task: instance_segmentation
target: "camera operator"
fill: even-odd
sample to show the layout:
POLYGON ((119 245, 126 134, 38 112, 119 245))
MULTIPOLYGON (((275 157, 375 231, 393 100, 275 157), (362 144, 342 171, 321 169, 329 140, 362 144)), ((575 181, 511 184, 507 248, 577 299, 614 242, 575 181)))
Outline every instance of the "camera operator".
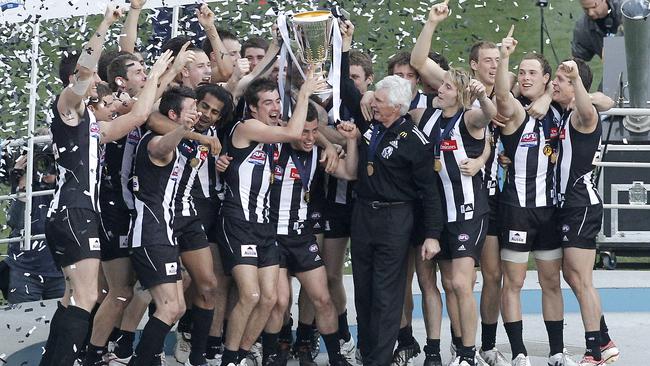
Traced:
MULTIPOLYGON (((7 299, 9 303, 14 304, 25 302, 63 297, 65 286, 63 275, 54 262, 45 240, 34 240, 32 244, 32 250, 22 251, 19 242, 10 243, 8 247, 8 256, 5 261, 9 268, 9 291, 7 299)), ((32 235, 44 234, 46 214, 52 197, 48 195, 32 197, 32 235)), ((24 226, 24 215, 25 205, 24 198, 19 198, 12 202, 7 214, 7 223, 12 229, 10 237, 21 237, 24 226)), ((33 179, 34 191, 52 189, 56 179, 52 157, 52 164, 35 164, 33 179)), ((27 164, 27 155, 20 155, 15 162, 12 174, 17 184, 13 193, 25 191, 26 181, 25 171, 27 164)))

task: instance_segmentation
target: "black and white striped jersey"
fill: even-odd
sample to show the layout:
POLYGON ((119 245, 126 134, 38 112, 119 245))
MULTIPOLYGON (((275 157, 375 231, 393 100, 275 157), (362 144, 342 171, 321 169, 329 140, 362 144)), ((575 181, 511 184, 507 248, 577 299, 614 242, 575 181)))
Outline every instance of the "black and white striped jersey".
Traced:
POLYGON ((68 208, 76 208, 87 209, 99 212, 99 195, 101 167, 100 160, 102 149, 100 142, 100 127, 94 115, 89 109, 85 108, 77 126, 70 126, 64 123, 57 109, 58 96, 52 105, 53 117, 50 129, 52 136, 52 146, 57 168, 55 193, 50 205, 48 215, 56 211, 68 208))
POLYGON ((466 128, 464 117, 464 112, 459 112, 461 115, 450 118, 443 118, 441 109, 433 108, 428 108, 422 116, 419 127, 429 138, 434 143, 439 145, 439 156, 442 168, 438 173, 440 177, 440 181, 444 196, 443 200, 447 222, 454 222, 470 220, 488 212, 487 191, 482 174, 476 174, 470 177, 462 174, 459 167, 464 159, 480 157, 484 149, 485 139, 474 139, 466 128))
MULTIPOLYGON (((526 113, 524 121, 518 129, 511 135, 501 134, 501 138, 504 148, 504 152, 511 162, 507 167, 506 176, 500 202, 512 206, 530 208, 555 206, 556 200, 554 174, 554 164, 550 155, 544 155, 544 147, 549 144, 553 150, 557 151, 557 142, 559 135, 559 123, 561 119, 561 112, 559 106, 552 104, 543 120, 537 120, 526 113)), ((526 107, 528 103, 524 99, 521 103, 526 107)))
POLYGON ((556 176, 558 196, 558 203, 560 207, 583 207, 603 203, 594 183, 593 169, 594 169, 593 161, 599 149, 602 130, 600 120, 594 131, 588 134, 581 133, 574 128, 570 121, 573 112, 566 114, 561 122, 559 140, 559 156, 556 168, 556 176))
MULTIPOLYGON (((274 162, 277 158, 277 149, 274 145, 254 142, 245 148, 237 148, 229 144, 228 154, 233 158, 228 168, 222 176, 224 183, 224 200, 221 211, 222 215, 250 222, 269 223, 269 193, 274 162)), ((232 134, 238 125, 246 121, 240 121, 234 125, 228 138, 232 139, 232 134)))
POLYGON ((311 229, 311 224, 307 223, 309 219, 308 210, 312 195, 311 188, 318 170, 318 159, 320 149, 316 147, 310 152, 295 150, 288 142, 281 145, 278 161, 274 166, 274 182, 271 188, 270 197, 270 221, 275 224, 279 235, 302 234, 304 229, 311 229), (303 186, 307 185, 307 191, 303 186), (295 159, 300 161, 296 164, 295 159), (305 174, 303 178, 302 170, 305 174))
POLYGON ((142 138, 138 144, 134 161, 133 187, 135 200, 136 217, 132 223, 129 235, 130 246, 134 247, 160 245, 175 245, 173 238, 173 221, 175 216, 174 201, 179 185, 181 167, 178 149, 174 152, 174 159, 164 167, 158 166, 151 161, 148 151, 148 144, 157 134, 148 131, 142 138))
MULTIPOLYGON (((208 151, 207 156, 205 156, 205 161, 200 164, 197 168, 197 175, 192 188, 191 194, 194 199, 216 199, 220 183, 218 180, 218 174, 216 170, 216 157, 214 156, 208 151)), ((212 137, 217 136, 217 131, 215 127, 210 127, 202 134, 212 137)))
POLYGON ((100 193, 100 200, 111 205, 123 210, 134 210, 134 199, 132 189, 132 171, 136 148, 142 135, 142 130, 138 127, 130 132, 127 136, 117 141, 112 142, 105 145, 104 156, 104 163, 102 173, 102 181, 100 193))
POLYGON ((431 104, 432 97, 419 91, 418 91, 416 95, 411 102, 409 109, 410 110, 412 110, 422 108, 429 108, 431 104))
POLYGON ((177 148, 178 152, 178 185, 174 199, 174 205, 175 213, 180 216, 193 216, 197 215, 192 192, 196 179, 200 171, 207 162, 210 155, 208 147, 203 146, 194 140, 182 139, 177 148))
POLYGON ((486 161, 485 166, 483 169, 485 185, 488 191, 488 196, 496 196, 499 192, 498 176, 499 170, 499 163, 498 159, 500 140, 500 128, 491 122, 487 127, 490 137, 487 143, 490 143, 490 155, 486 161))

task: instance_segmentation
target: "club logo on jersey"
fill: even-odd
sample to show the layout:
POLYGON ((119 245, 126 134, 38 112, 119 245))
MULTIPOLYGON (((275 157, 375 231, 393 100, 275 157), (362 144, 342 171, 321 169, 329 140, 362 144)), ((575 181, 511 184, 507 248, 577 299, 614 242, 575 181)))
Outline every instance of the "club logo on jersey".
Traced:
POLYGON ((560 132, 559 137, 561 140, 564 140, 566 136, 565 135, 565 131, 567 131, 563 128, 560 132))
POLYGON ((458 149, 457 141, 449 139, 450 140, 445 140, 441 141, 440 148, 441 151, 453 151, 458 149))
POLYGON ((565 233, 569 232, 570 230, 570 226, 566 224, 565 223, 562 227, 562 232, 565 233))
POLYGON ((363 135, 365 141, 369 144, 370 141, 372 136, 372 129, 368 129, 363 135))
POLYGON ((557 138, 558 136, 558 128, 556 127, 552 127, 550 130, 550 138, 557 138))
POLYGON ((522 135, 519 142, 519 146, 522 147, 528 147, 526 148, 536 147, 538 144, 539 138, 537 133, 535 132, 529 132, 531 133, 526 133, 522 135))
POLYGON ((462 242, 465 242, 470 239, 470 236, 467 234, 459 234, 458 236, 458 240, 462 242))
POLYGON ((313 253, 316 253, 318 250, 318 245, 314 243, 309 246, 309 251, 313 253))
POLYGON ((127 143, 131 145, 137 145, 140 139, 140 134, 138 130, 137 129, 133 129, 127 136, 127 143))
POLYGON ((473 204, 469 203, 470 204, 464 204, 460 205, 460 212, 463 213, 468 213, 473 212, 473 204))
POLYGON ((392 154, 394 150, 395 149, 391 146, 388 146, 383 149, 381 154, 384 159, 389 159, 392 154))
POLYGON ((276 181, 280 181, 283 179, 284 169, 283 167, 279 165, 275 165, 274 168, 274 173, 275 179, 276 181))
POLYGON ((99 124, 95 121, 94 121, 90 123, 89 129, 90 137, 93 138, 99 138, 100 134, 100 129, 99 124))
POLYGON ((89 238, 89 247, 91 251, 97 251, 101 249, 99 238, 89 238))
POLYGON ((266 154, 264 151, 260 150, 255 150, 250 156, 248 160, 249 163, 256 165, 265 165, 266 161, 266 154))
POLYGON ((180 168, 178 165, 175 165, 170 176, 170 179, 174 181, 175 181, 178 179, 180 168))
POLYGON ((205 161, 207 159, 209 150, 207 146, 201 145, 199 147, 199 157, 201 161, 205 161))
POLYGON ((510 243, 519 244, 526 244, 527 232, 523 231, 518 231, 510 230, 509 233, 509 241, 510 243))
POLYGON ((172 262, 170 263, 165 263, 165 265, 166 275, 171 276, 176 276, 178 272, 178 265, 176 262, 172 262))
POLYGON ((295 167, 291 167, 290 171, 290 175, 289 173, 291 179, 297 180, 301 179, 300 174, 297 168, 295 167))
POLYGON ((250 244, 252 245, 241 245, 241 257, 246 258, 257 258, 257 245, 254 245, 250 244))

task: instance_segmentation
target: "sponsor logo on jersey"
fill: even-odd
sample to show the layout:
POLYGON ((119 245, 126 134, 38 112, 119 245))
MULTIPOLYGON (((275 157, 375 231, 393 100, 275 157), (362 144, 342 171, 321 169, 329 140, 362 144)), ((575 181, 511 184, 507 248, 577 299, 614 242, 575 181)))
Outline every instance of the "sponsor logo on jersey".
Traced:
POLYGON ((564 242, 568 242, 569 240, 567 236, 565 235, 564 234, 562 241, 564 242))
POLYGON ((289 174, 291 179, 297 180, 301 179, 300 174, 297 168, 296 167, 292 167, 290 170, 290 174, 289 174))
POLYGON ((470 239, 470 236, 467 234, 466 234, 462 233, 464 234, 459 234, 458 236, 458 240, 462 242, 465 242, 470 239))
POLYGON ((460 212, 463 213, 468 213, 473 212, 473 204, 469 203, 470 204, 464 204, 460 205, 460 212))
POLYGON ((458 249, 458 251, 466 251, 466 249, 464 245, 461 245, 458 249))
POLYGON ((314 243, 309 246, 309 251, 313 253, 319 252, 318 251, 318 245, 314 243))
POLYGON ((176 276, 178 272, 178 265, 176 262, 172 262, 170 263, 165 263, 165 267, 166 273, 168 276, 176 276))
POLYGON ((315 257, 314 261, 317 262, 322 260, 320 256, 320 255, 317 254, 315 257))
POLYGON ((255 245, 249 244, 251 245, 242 245, 240 246, 241 252, 241 256, 244 258, 257 258, 257 246, 255 245))
POLYGON ((518 231, 510 230, 509 233, 509 241, 510 243, 519 244, 526 244, 527 232, 523 231, 518 231))
POLYGON ((561 140, 564 140, 566 136, 566 131, 564 127, 560 132, 560 135, 559 136, 561 140))
POLYGON ((556 138, 558 137, 558 133, 559 129, 556 127, 552 127, 550 130, 550 138, 556 138))
POLYGON ((120 235, 119 238, 119 248, 123 249, 128 248, 128 236, 124 235, 120 235))
POLYGON ((569 232, 570 228, 571 227, 567 224, 564 224, 562 227, 562 232, 565 233, 569 232))
POLYGON ((95 121, 90 123, 89 128, 90 137, 95 138, 99 138, 100 134, 100 129, 99 124, 95 121))
POLYGON ((255 150, 251 155, 248 160, 249 163, 256 165, 265 165, 267 157, 265 152, 261 150, 255 150))
POLYGON ((396 149, 398 148, 398 141, 396 140, 392 140, 394 141, 391 141, 388 143, 396 149))
POLYGON ((453 151, 458 149, 458 145, 456 140, 454 140, 448 139, 450 140, 445 140, 441 141, 440 148, 441 151, 453 151))
POLYGON ((137 145, 141 137, 140 138, 140 134, 137 129, 133 129, 135 130, 130 131, 128 135, 126 140, 128 144, 133 145, 137 145))
POLYGON ((174 181, 175 181, 178 179, 180 167, 177 165, 175 165, 170 176, 170 179, 174 181))
POLYGON ((311 216, 310 216, 312 220, 320 220, 321 218, 321 213, 319 212, 312 212, 311 216))
POLYGON ((526 133, 522 135, 519 142, 519 146, 524 147, 536 147, 538 144, 539 138, 537 133, 535 132, 529 132, 531 133, 526 133))

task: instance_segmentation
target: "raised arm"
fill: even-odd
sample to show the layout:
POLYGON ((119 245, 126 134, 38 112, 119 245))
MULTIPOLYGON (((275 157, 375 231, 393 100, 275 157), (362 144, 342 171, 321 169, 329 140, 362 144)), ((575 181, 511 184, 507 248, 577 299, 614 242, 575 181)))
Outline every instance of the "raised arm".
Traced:
POLYGON ((225 57, 228 53, 228 52, 219 36, 214 22, 215 20, 214 13, 205 2, 197 11, 198 21, 204 29, 214 52, 218 55, 213 66, 213 77, 216 68, 218 79, 213 81, 221 80, 225 81, 229 79, 233 72, 234 66, 229 57, 225 57))
POLYGON ((358 150, 357 141, 360 135, 359 131, 355 124, 348 122, 342 122, 337 127, 337 129, 342 136, 346 139, 347 143, 346 154, 343 165, 339 163, 335 170, 332 174, 338 178, 346 180, 357 180, 358 158, 358 150))
MULTIPOLYGON (((173 121, 158 111, 155 111, 150 114, 147 120, 147 127, 158 134, 162 135, 170 132, 177 128, 178 124, 173 121)), ((217 136, 209 136, 189 130, 184 133, 183 138, 196 141, 203 145, 210 147, 210 151, 212 155, 218 155, 221 151, 222 146, 217 136)))
POLYGON ((103 19, 93 35, 83 49, 77 63, 77 69, 71 82, 62 92, 59 98, 57 106, 60 115, 65 117, 61 119, 68 125, 75 126, 79 124, 79 117, 83 110, 83 106, 82 102, 86 95, 90 86, 93 82, 94 75, 96 71, 99 58, 102 52, 106 37, 107 32, 110 26, 122 16, 122 9, 115 5, 108 5, 103 19))
POLYGON ((267 49, 264 57, 249 74, 244 76, 237 82, 235 87, 232 92, 234 103, 236 104, 250 83, 258 78, 262 77, 271 71, 273 69, 268 66, 274 63, 280 50, 280 45, 277 37, 275 35, 272 42, 267 49))
POLYGON ((589 94, 591 98, 592 103, 596 108, 598 112, 603 112, 608 110, 614 107, 616 103, 609 97, 601 92, 595 92, 589 94))
POLYGON ((117 140, 123 137, 136 127, 140 126, 146 121, 155 100, 156 92, 158 85, 158 80, 167 68, 171 60, 171 50, 167 50, 156 62, 150 72, 146 83, 138 95, 138 99, 133 106, 130 112, 111 121, 100 121, 99 123, 101 134, 100 143, 105 143, 117 140))
POLYGON ((495 80, 495 89, 497 108, 498 113, 507 127, 514 120, 521 116, 525 112, 520 104, 510 92, 511 87, 510 78, 510 74, 508 70, 510 56, 514 51, 518 42, 513 36, 514 28, 514 24, 506 37, 502 40, 502 44, 500 48, 500 58, 497 70, 497 74, 495 80))
POLYGON ((442 84, 445 72, 437 63, 428 57, 434 32, 438 24, 449 16, 448 0, 443 1, 445 2, 434 5, 430 10, 428 20, 426 21, 422 30, 411 53, 411 66, 418 71, 420 77, 423 82, 436 90, 442 84))
POLYGON ((181 123, 177 125, 173 130, 163 135, 152 138, 147 147, 149 156, 153 163, 159 166, 164 166, 170 163, 174 157, 173 153, 184 136, 193 126, 198 120, 198 114, 189 113, 181 115, 181 123))
POLYGON ((567 75, 573 86, 575 95, 575 112, 572 116, 571 121, 575 128, 584 133, 589 133, 593 131, 599 121, 596 109, 593 105, 589 94, 585 88, 578 72, 578 65, 573 61, 566 61, 559 65, 559 70, 563 72, 567 75))
POLYGON ((484 84, 476 79, 472 79, 469 86, 472 98, 472 99, 476 98, 480 104, 480 109, 471 109, 465 113, 465 119, 468 129, 480 130, 484 130, 488 124, 496 115, 497 111, 496 107, 487 96, 484 84))
POLYGON ((124 35, 120 37, 119 42, 120 50, 132 53, 135 51, 135 45, 137 37, 138 23, 139 17, 146 2, 146 0, 130 0, 130 9, 128 13, 123 27, 124 35))

